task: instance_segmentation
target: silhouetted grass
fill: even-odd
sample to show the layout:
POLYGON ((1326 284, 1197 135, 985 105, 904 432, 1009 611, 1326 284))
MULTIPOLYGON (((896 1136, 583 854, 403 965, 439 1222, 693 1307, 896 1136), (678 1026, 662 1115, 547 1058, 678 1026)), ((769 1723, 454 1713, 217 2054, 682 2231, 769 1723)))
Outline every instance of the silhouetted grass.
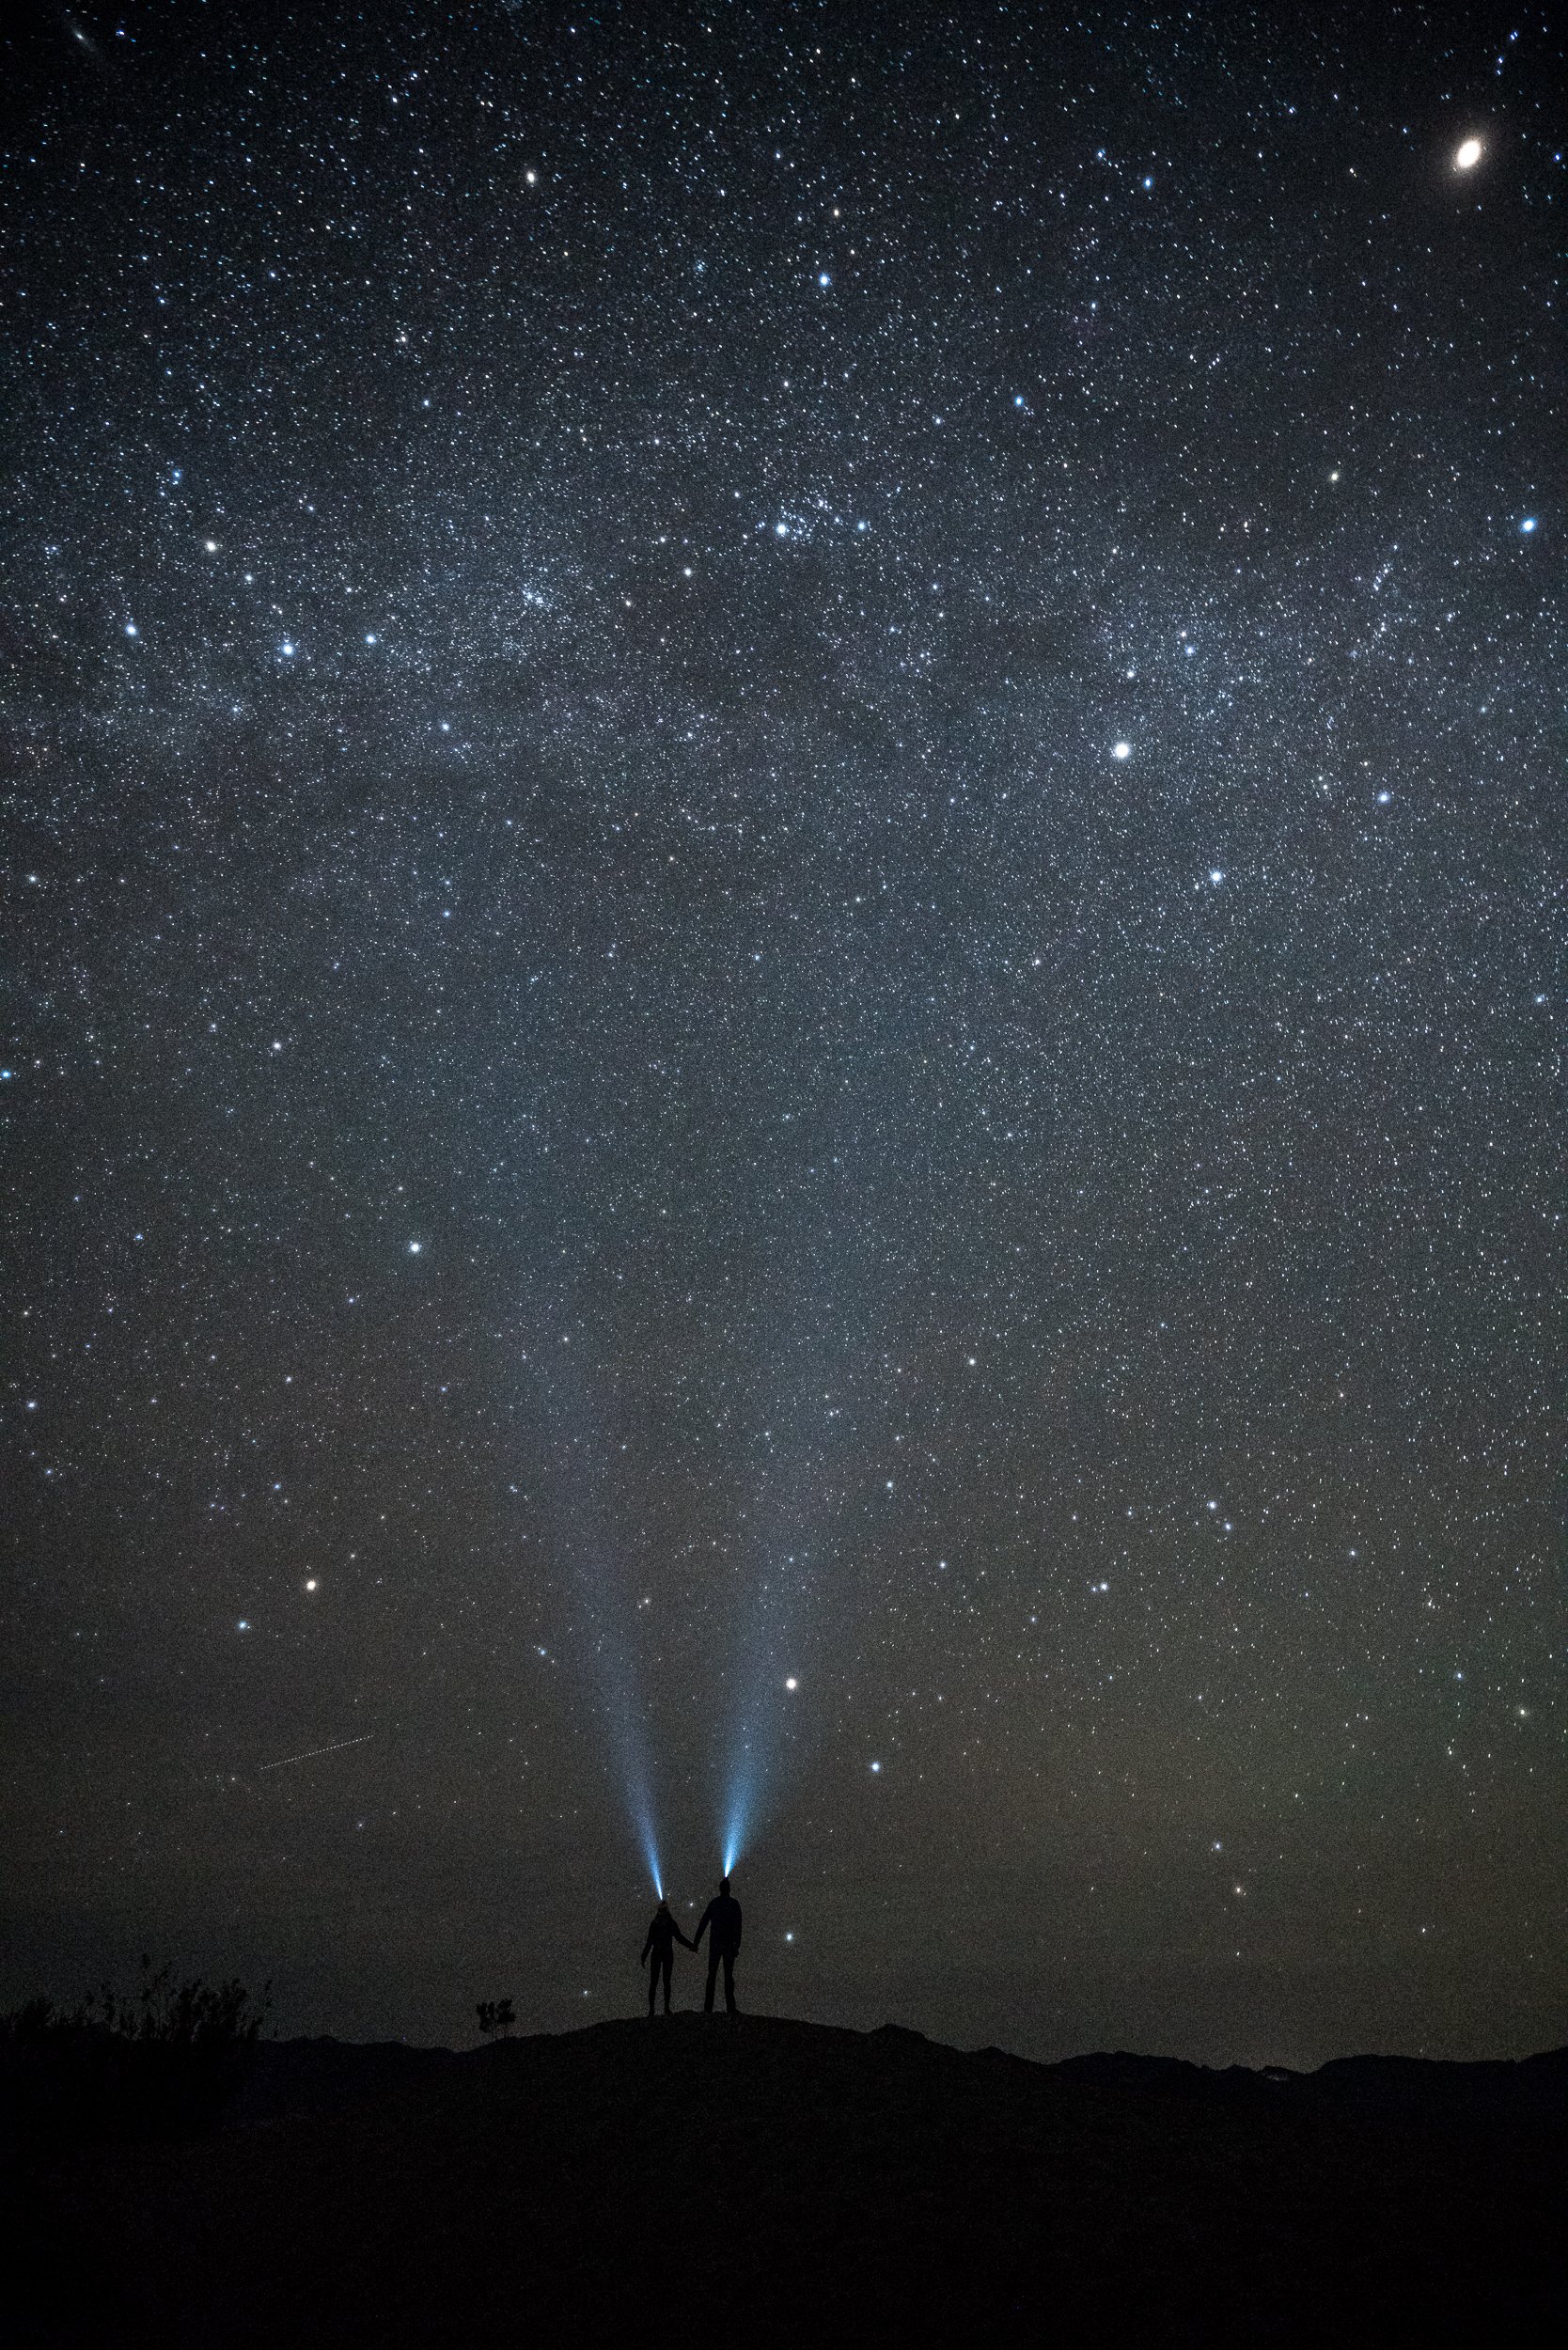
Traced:
POLYGON ((16 2140, 66 2144, 96 2140, 188 2137, 211 2128, 244 2081, 264 2023, 270 1998, 266 1987, 258 2002, 239 1981, 176 1980, 170 1966, 154 1970, 146 1957, 136 1993, 123 1998, 105 1984, 68 2012, 40 1997, 0 2019, 0 2085, 7 2134, 16 2140))

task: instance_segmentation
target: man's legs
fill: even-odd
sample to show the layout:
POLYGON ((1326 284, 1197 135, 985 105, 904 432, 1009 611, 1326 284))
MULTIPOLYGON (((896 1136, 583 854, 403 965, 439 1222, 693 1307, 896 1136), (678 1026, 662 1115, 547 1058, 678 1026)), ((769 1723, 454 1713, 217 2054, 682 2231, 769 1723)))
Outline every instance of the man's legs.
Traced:
POLYGON ((663 1990, 664 2013, 667 2015, 670 2012, 673 1956, 672 1949, 665 1951, 660 1962, 663 1990))
POLYGON ((654 2019, 656 1989, 659 1968, 659 1959, 657 1951, 650 1953, 648 1961, 649 1984, 648 1989, 648 2012, 650 2020, 654 2019))
POLYGON ((704 2004, 704 2013, 713 2013, 714 2005, 715 1984, 721 1954, 710 1944, 704 2004))
POLYGON ((732 1952, 727 1950, 723 1955, 724 1983, 727 2011, 730 2015, 738 2013, 734 1992, 733 1972, 734 1957, 732 1952))

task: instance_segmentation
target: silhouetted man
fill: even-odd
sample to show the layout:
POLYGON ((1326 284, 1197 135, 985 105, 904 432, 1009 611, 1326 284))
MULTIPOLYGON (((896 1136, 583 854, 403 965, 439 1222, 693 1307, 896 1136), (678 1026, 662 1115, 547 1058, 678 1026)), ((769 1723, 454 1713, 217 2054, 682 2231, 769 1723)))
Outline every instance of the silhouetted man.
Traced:
POLYGON ((708 1968, 704 2007, 704 2013, 713 2013, 717 1974, 722 1962, 727 2011, 731 2014, 738 2013, 733 1986, 733 1965, 741 1945, 743 1916, 741 1906, 730 1893, 729 1874, 724 1875, 718 1894, 710 1902, 697 1929, 691 1947, 695 1950, 701 1942, 705 1933, 709 1934, 708 1968))
POLYGON ((665 2013, 669 2014, 674 1945, 676 1939, 690 1950, 696 1946, 686 1938, 669 1910, 666 1898, 661 1896, 658 1907, 649 1928, 639 1964, 647 1963, 649 1966, 649 2019, 654 2020, 656 1989, 662 1978, 665 2013))

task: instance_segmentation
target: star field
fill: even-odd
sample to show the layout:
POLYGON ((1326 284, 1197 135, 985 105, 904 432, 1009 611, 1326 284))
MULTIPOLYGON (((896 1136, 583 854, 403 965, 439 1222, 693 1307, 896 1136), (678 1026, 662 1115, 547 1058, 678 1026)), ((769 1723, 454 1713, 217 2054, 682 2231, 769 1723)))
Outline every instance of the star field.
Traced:
POLYGON ((275 1981, 284 2027, 459 2035, 478 1997, 510 1991, 526 2029, 630 2005, 652 1841, 674 1900, 704 1899, 737 1808, 748 1925, 743 2000, 1058 2054, 1104 2042, 1225 2060, 1309 2061, 1365 2044, 1452 2055, 1515 2052, 1562 2038, 1561 1308, 1563 55, 1548 19, 1390 7, 1243 20, 1227 11, 423 8, 215 18, 175 6, 45 19, 15 48, 3 183, 12 488, 1 602, 8 774, 5 1138, 8 1841, 20 1929, 6 1988, 70 1990, 144 1949, 275 1981))

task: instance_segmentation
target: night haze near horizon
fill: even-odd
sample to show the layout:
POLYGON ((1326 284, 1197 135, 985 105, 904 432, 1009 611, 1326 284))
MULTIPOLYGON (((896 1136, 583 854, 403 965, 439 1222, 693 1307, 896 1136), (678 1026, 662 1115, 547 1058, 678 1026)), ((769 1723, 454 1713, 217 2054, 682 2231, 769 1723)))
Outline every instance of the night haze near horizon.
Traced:
POLYGON ((1059 2056, 1098 2045, 1245 2062, 1517 2054, 1567 2039, 1562 1542, 1562 39, 1543 12, 1329 9, 1300 24, 1208 12, 440 8, 217 17, 175 6, 39 15, 8 49, 5 1031, 7 2005, 161 1960, 273 1982, 279 2029, 458 2040, 478 1998, 511 1995, 525 2031, 633 2013, 653 1885, 688 1927, 731 1857, 746 1919, 741 2005, 1059 2056))

